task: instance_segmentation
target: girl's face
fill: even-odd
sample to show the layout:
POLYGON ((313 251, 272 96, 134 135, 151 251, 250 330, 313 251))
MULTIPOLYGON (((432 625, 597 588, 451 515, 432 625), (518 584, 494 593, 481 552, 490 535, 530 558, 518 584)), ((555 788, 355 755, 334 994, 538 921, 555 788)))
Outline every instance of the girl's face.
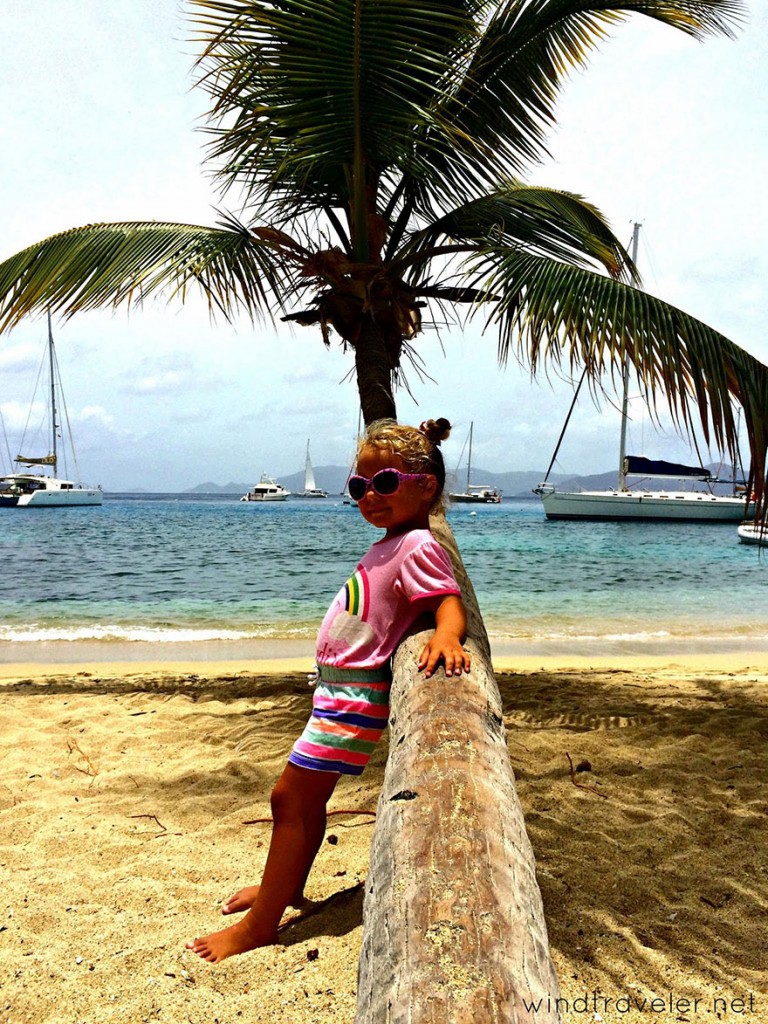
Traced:
MULTIPOLYGON (((437 488, 437 479, 429 473, 422 480, 403 480, 392 495, 380 495, 370 484, 365 494, 358 502, 358 508, 365 519, 375 527, 385 529, 387 538, 415 529, 428 527, 429 512, 434 500, 437 488)), ((399 456, 385 449, 366 447, 359 452, 356 473, 369 479, 382 469, 392 468, 404 473, 413 472, 399 456)))

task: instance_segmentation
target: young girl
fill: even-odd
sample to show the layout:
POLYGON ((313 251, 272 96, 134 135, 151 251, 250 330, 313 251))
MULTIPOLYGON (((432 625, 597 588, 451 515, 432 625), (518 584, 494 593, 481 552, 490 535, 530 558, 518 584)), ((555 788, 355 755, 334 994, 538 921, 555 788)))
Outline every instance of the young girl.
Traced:
POLYGON ((372 545, 328 610, 320 628, 317 643, 318 680, 314 694, 312 715, 271 795, 273 831, 261 885, 243 888, 225 903, 223 913, 248 912, 235 925, 188 943, 186 947, 211 963, 277 941, 277 927, 288 906, 307 909, 303 888, 325 833, 327 804, 341 775, 361 774, 388 719, 388 698, 391 679, 390 658, 403 636, 426 611, 433 615, 436 629, 419 656, 418 667, 428 678, 442 661, 447 677, 470 670, 470 660, 462 645, 466 624, 465 612, 449 559, 428 529, 429 512, 439 503, 446 478, 439 444, 451 430, 447 419, 424 422, 418 429, 386 420, 372 424, 358 447, 356 474, 349 479, 349 492, 366 521, 386 532, 383 538, 372 545))

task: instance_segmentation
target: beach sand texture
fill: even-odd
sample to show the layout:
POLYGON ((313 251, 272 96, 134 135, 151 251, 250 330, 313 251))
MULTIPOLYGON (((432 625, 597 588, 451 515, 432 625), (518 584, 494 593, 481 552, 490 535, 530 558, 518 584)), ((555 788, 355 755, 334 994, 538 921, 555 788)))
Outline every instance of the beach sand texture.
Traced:
MULTIPOLYGON (((333 815, 307 891, 314 900, 341 894, 320 913, 283 931, 280 944, 211 967, 183 948, 188 939, 223 925, 219 904, 241 885, 258 880, 266 853, 270 824, 244 824, 269 815, 268 794, 311 707, 305 675, 248 674, 200 664, 195 674, 159 665, 106 670, 74 666, 54 676, 42 666, 33 677, 0 679, 0 1024, 138 1024, 142 1022, 352 1024, 361 933, 362 893, 373 826, 372 816, 333 815)), ((624 670, 544 669, 499 674, 513 764, 536 858, 554 960, 569 1008, 562 1020, 673 1024, 768 1020, 766 929, 768 914, 768 675, 764 668, 633 667, 624 670)), ((331 806, 335 810, 375 810, 387 748, 383 742, 362 778, 342 780, 331 806)))

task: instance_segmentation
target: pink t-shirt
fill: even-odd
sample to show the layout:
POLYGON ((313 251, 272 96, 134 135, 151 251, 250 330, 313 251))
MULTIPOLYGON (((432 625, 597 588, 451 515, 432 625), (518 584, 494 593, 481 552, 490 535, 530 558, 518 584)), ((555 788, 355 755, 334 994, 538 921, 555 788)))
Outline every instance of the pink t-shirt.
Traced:
POLYGON ((423 612, 432 609, 446 596, 460 594, 448 556, 428 530, 418 529, 373 544, 358 565, 355 573, 339 592, 323 619, 317 638, 316 663, 341 668, 378 668, 389 659, 403 635, 423 612))

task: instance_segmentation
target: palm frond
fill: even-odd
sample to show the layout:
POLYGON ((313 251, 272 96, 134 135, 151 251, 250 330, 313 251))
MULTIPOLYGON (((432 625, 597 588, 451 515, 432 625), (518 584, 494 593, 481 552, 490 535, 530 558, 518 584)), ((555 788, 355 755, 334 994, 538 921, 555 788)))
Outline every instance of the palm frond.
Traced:
POLYGON ((506 173, 516 173, 547 156, 546 139, 556 119, 555 103, 570 72, 585 65, 593 51, 615 26, 634 13, 650 17, 697 38, 712 34, 731 34, 745 10, 740 0, 620 0, 508 0, 493 5, 491 17, 479 28, 477 42, 469 60, 461 60, 446 70, 445 86, 438 105, 428 108, 432 123, 423 143, 433 171, 440 171, 449 189, 465 199, 472 195, 472 184, 486 184, 506 173))
POLYGON ((613 276, 622 276, 629 280, 637 280, 637 272, 628 254, 598 210, 581 197, 572 193, 508 181, 483 197, 459 206, 409 237, 392 263, 393 268, 411 266, 419 270, 427 266, 435 247, 442 247, 451 242, 471 242, 479 246, 500 244, 581 267, 602 267, 613 276))
POLYGON ((488 0, 318 0, 194 0, 194 23, 206 48, 199 62, 202 86, 214 97, 212 158, 219 161, 222 182, 242 185, 250 192, 279 193, 344 206, 349 195, 357 129, 360 133, 366 167, 373 180, 385 167, 407 161, 414 148, 413 127, 423 123, 427 107, 438 102, 446 66, 453 61, 455 51, 467 51, 488 0))
POLYGON ((159 290, 184 300, 191 285, 197 287, 207 299, 211 311, 217 310, 228 318, 238 309, 255 318, 280 305, 293 286, 286 250, 275 237, 260 238, 231 217, 218 227, 152 222, 93 224, 63 232, 33 245, 0 263, 0 332, 7 330, 32 310, 52 309, 68 315, 105 305, 135 304, 159 290))
POLYGON ((212 96, 210 152, 224 186, 241 185, 252 203, 268 203, 271 212, 293 208, 299 199, 305 209, 333 206, 349 215, 355 180, 363 173, 372 194, 395 168, 395 183, 404 175, 413 200, 433 212, 435 196, 443 208, 475 198, 506 174, 516 173, 544 155, 559 91, 570 70, 581 65, 614 25, 636 12, 696 36, 730 31, 742 11, 740 0, 375 0, 193 0, 193 21, 205 51, 199 61, 202 85, 212 96))
POLYGON ((499 326, 499 356, 503 363, 513 350, 535 372, 541 367, 566 365, 574 377, 584 368, 596 383, 611 377, 617 383, 626 362, 634 368, 640 388, 651 407, 663 396, 679 428, 688 432, 695 422, 700 422, 706 442, 734 454, 738 440, 732 397, 742 406, 750 442, 760 512, 765 511, 768 440, 768 368, 715 330, 675 307, 629 285, 582 268, 567 265, 498 245, 475 257, 467 283, 496 297, 490 319, 499 326))

